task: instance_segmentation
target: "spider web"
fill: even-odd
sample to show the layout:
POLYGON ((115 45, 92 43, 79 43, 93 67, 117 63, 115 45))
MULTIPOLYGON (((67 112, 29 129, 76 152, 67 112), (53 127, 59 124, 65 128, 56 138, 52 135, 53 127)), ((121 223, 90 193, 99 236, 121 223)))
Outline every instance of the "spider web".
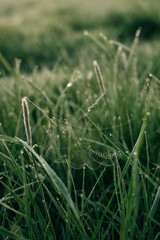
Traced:
MULTIPOLYGON (((55 163, 65 163, 69 164, 72 168, 77 169, 81 169, 86 166, 91 169, 97 169, 101 166, 112 166, 115 160, 115 158, 120 157, 120 153, 116 150, 110 146, 105 143, 102 136, 100 132, 93 124, 88 118, 88 114, 91 115, 91 113, 84 113, 81 111, 77 111, 74 115, 66 117, 62 119, 54 117, 54 123, 50 123, 50 128, 48 129, 46 138, 45 142, 43 146, 43 154, 46 158, 51 160, 55 163)), ((107 129, 102 129, 103 132, 107 131, 107 129)))

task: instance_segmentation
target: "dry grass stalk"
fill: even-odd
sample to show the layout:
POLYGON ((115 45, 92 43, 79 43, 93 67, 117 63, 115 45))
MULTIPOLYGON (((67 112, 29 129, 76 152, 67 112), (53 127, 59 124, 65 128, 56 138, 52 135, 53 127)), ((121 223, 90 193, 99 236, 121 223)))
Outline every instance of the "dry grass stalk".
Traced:
POLYGON ((22 99, 22 103, 23 117, 25 129, 26 134, 27 138, 27 141, 30 146, 32 146, 32 142, 31 127, 30 122, 29 109, 26 97, 25 97, 23 98, 22 99))
POLYGON ((96 60, 94 60, 93 63, 94 69, 97 77, 98 83, 103 94, 105 93, 105 88, 103 80, 100 69, 96 60))

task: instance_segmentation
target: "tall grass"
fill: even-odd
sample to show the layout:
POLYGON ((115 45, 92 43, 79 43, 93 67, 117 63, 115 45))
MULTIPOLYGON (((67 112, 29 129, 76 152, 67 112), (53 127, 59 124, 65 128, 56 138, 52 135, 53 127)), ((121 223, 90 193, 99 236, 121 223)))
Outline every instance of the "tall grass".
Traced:
MULTIPOLYGON (((102 40, 96 39, 91 33, 87 34, 95 43, 95 47, 99 53, 104 53, 97 59, 99 66, 95 60, 93 69, 92 59, 89 64, 90 68, 79 67, 73 74, 62 69, 56 69, 52 71, 45 70, 40 73, 35 71, 31 76, 17 74, 13 68, 12 75, 4 78, 2 100, 0 104, 0 141, 1 171, 0 182, 1 186, 0 213, 0 235, 2 239, 123 239, 158 239, 160 227, 159 216, 160 181, 159 176, 159 143, 158 139, 159 133, 159 81, 154 75, 150 75, 139 72, 138 67, 140 63, 137 54, 138 37, 137 33, 134 42, 130 48, 118 42, 110 41, 103 36, 102 40), (17 85, 19 81, 18 92, 11 87, 17 85), (54 78, 59 80, 57 85, 53 80, 54 78)), ((7 62, 3 61, 7 67, 7 62)))

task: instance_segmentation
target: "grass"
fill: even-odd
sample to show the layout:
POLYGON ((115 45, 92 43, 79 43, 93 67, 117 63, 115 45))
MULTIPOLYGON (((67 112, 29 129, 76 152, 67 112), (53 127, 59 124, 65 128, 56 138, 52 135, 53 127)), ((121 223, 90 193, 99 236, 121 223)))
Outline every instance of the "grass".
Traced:
POLYGON ((96 0, 92 1, 77 2, 70 0, 66 7, 63 0, 56 4, 48 0, 44 5, 43 1, 20 1, 13 0, 11 4, 9 1, 2 1, 0 10, 1 16, 0 30, 2 34, 0 41, 0 62, 1 74, 0 81, 1 85, 0 92, 1 99, 0 106, 0 165, 1 169, 0 180, 0 239, 67 239, 100 239, 159 239, 160 233, 159 211, 160 186, 159 172, 160 166, 160 145, 159 141, 160 101, 159 95, 160 75, 158 63, 159 37, 159 26, 158 3, 147 1, 140 4, 134 0, 130 4, 125 0, 116 8, 116 3, 105 3, 96 0), (142 27, 142 32, 135 32, 142 27))

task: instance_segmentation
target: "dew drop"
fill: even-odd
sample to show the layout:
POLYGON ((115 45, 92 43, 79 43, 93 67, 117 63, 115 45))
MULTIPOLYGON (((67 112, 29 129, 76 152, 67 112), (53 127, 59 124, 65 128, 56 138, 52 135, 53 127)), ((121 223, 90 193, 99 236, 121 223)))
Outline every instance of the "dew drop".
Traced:
POLYGON ((88 112, 90 112, 90 109, 88 109, 88 112))
POLYGON ((72 86, 72 82, 69 82, 67 85, 68 88, 72 86))
POLYGON ((152 114, 149 112, 147 112, 146 115, 149 116, 152 114))
POLYGON ((86 36, 88 36, 88 34, 89 34, 87 30, 86 30, 82 33, 86 36))

